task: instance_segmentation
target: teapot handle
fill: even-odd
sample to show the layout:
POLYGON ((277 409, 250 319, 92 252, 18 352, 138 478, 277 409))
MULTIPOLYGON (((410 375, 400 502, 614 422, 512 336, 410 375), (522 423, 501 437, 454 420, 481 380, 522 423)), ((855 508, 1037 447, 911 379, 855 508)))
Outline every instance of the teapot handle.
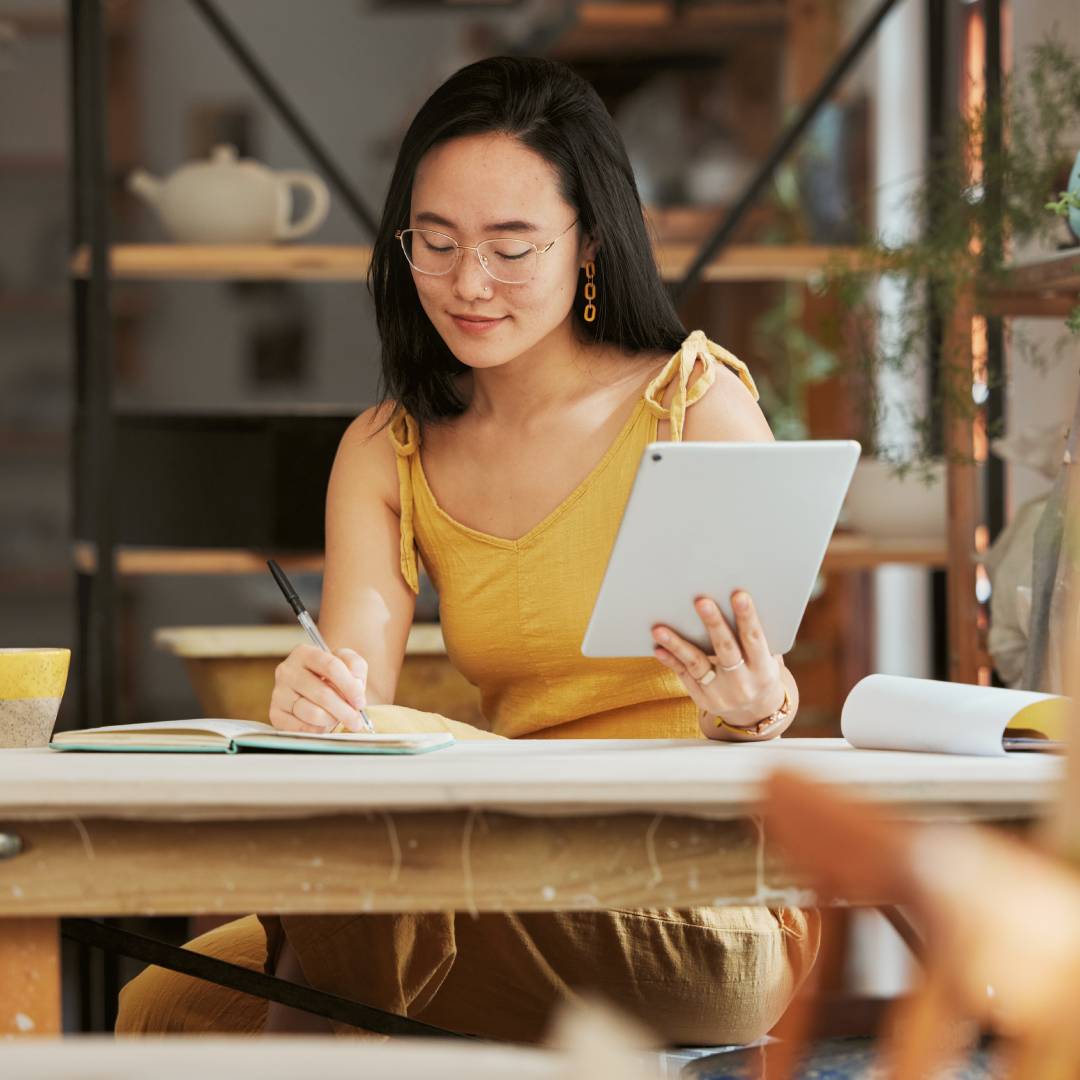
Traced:
POLYGON ((311 232, 322 224, 329 212, 330 198, 328 188, 321 178, 312 173, 299 171, 281 171, 276 175, 282 192, 293 186, 306 188, 312 196, 312 202, 306 214, 297 221, 289 223, 286 216, 291 211, 292 199, 282 199, 281 204, 283 211, 276 230, 276 238, 280 240, 296 239, 311 232))

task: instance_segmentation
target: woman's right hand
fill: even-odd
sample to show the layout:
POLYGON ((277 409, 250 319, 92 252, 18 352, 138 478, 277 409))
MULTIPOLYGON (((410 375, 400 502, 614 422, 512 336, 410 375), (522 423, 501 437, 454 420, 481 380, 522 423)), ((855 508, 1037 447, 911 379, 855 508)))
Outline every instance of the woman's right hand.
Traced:
POLYGON ((285 730, 307 732, 328 732, 342 722, 348 732, 363 731, 359 710, 366 705, 367 662, 353 649, 341 648, 327 652, 312 644, 305 643, 295 647, 275 670, 275 682, 270 704, 269 719, 273 727, 285 730))

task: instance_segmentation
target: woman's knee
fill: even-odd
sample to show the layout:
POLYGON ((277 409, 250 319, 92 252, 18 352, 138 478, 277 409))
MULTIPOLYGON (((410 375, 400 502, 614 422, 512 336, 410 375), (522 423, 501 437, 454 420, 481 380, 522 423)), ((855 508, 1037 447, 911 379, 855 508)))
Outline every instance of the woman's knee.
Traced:
POLYGON ((126 985, 120 995, 116 1031, 118 1035, 174 1034, 197 1033, 254 1034, 262 1031, 266 1016, 266 1001, 197 979, 156 967, 150 967, 126 985))
MULTIPOLYGON (((124 987, 120 994, 116 1033, 122 1035, 212 1032, 232 1034, 255 1034, 265 1025, 267 1004, 265 1000, 182 974, 151 966, 124 987)), ((255 916, 249 916, 213 930, 187 944, 193 951, 255 970, 262 970, 265 957, 265 935, 255 916)))
MULTIPOLYGON (((774 911, 747 909, 723 909, 716 914, 718 928, 711 948, 700 946, 694 950, 694 962, 687 956, 687 985, 681 1001, 678 994, 653 1012, 660 1034, 669 1042, 686 1045, 744 1044, 755 1041, 774 1027, 784 1013, 816 960, 820 939, 820 914, 787 907, 774 911)), ((700 913, 707 922, 712 912, 707 910, 700 913)))
POLYGON ((816 961, 820 945, 820 912, 811 909, 781 908, 771 912, 780 927, 774 950, 763 950, 761 968, 756 979, 750 981, 750 991, 744 998, 746 1007, 738 1026, 736 1042, 747 1043, 759 1038, 774 1028, 788 1008, 816 961))

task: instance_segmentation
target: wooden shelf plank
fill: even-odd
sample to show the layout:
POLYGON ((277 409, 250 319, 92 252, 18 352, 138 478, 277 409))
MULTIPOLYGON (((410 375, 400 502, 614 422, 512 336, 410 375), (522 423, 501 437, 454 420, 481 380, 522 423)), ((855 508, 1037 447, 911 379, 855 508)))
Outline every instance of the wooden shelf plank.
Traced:
POLYGON ((998 315, 1065 317, 1080 301, 1080 249, 1071 249, 1037 261, 1012 267, 1004 277, 987 286, 980 297, 979 307, 989 314, 998 315))
POLYGON ((1055 292, 1041 292, 995 288, 987 291, 981 298, 978 306, 981 314, 994 317, 1029 317, 1065 319, 1080 301, 1080 293, 1055 292))
MULTIPOLYGON (((0 175, 24 175, 38 179, 42 173, 53 173, 61 176, 65 174, 68 166, 67 158, 62 155, 38 154, 0 154, 0 175)), ((4 21, 0 16, 0 22, 4 21)))
MULTIPOLYGON (((266 574, 266 558, 273 558, 288 572, 322 572, 324 556, 319 552, 300 552, 280 553, 237 549, 160 548, 124 545, 116 548, 117 570, 122 576, 173 575, 266 574)), ((875 538, 839 532, 831 541, 822 569, 827 572, 866 569, 894 563, 943 568, 948 558, 944 539, 875 538)), ((72 547, 74 566, 82 573, 93 573, 96 567, 96 552, 92 542, 76 541, 72 547)))
POLYGON ((29 566, 15 567, 8 566, 0 571, 0 595, 12 601, 22 598, 38 599, 44 596, 53 597, 74 595, 75 583, 71 570, 46 567, 29 566))
POLYGON ((25 10, 0 11, 0 22, 14 26, 17 33, 25 36, 36 35, 61 35, 68 24, 63 12, 32 11, 29 1, 25 10))
MULTIPOLYGON (((263 552, 247 549, 164 548, 136 546, 121 546, 116 549, 116 562, 118 573, 124 576, 250 574, 268 574, 266 560, 271 557, 287 572, 322 572, 323 554, 314 552, 263 552)), ((80 573, 90 574, 96 572, 97 562, 96 544, 88 541, 75 541, 72 546, 73 564, 80 573)))
MULTIPOLYGON (((372 250, 368 246, 324 245, 203 245, 165 244, 161 245, 118 245, 111 250, 111 271, 116 280, 178 280, 279 279, 339 281, 365 280, 372 250)), ((808 281, 819 275, 830 264, 853 257, 852 248, 802 245, 738 245, 727 248, 707 269, 704 276, 706 281, 808 281)), ((658 246, 657 257, 664 280, 679 280, 698 251, 697 244, 671 243, 658 246)), ((81 247, 71 259, 71 272, 85 278, 89 268, 88 251, 81 247)))
MULTIPOLYGON (((364 280, 372 252, 368 246, 322 245, 211 245, 161 244, 157 245, 120 245, 113 248, 111 254, 111 270, 114 278, 120 280, 177 280, 280 279, 341 281, 364 280)), ((74 276, 87 277, 89 270, 89 251, 81 247, 72 258, 71 269, 74 276)))
POLYGON ((1017 265, 1009 269, 1006 288, 1011 290, 1056 291, 1080 292, 1080 248, 1073 248, 1035 262, 1017 265))
MULTIPOLYGON (((704 280, 711 282, 768 281, 806 282, 817 278, 831 265, 854 258, 854 249, 834 246, 790 245, 731 245, 711 262, 703 275, 704 280)), ((663 280, 668 281, 680 280, 699 250, 698 245, 687 243, 660 244, 656 252, 663 280)))
POLYGON ((52 457, 60 457, 66 455, 70 449, 70 436, 67 429, 25 429, 0 427, 0 454, 25 456, 48 455, 52 457))
MULTIPOLYGON (((0 10, 0 22, 14 26, 17 33, 24 36, 62 36, 67 29, 68 22, 64 9, 65 5, 61 5, 55 10, 33 10, 36 0, 27 0, 23 9, 0 10)), ((105 21, 104 30, 109 37, 119 37, 129 32, 133 25, 135 5, 122 3, 109 5, 108 17, 105 21)))
MULTIPOLYGON (((251 658, 283 657, 296 646, 309 640, 305 632, 295 621, 291 623, 274 624, 159 627, 153 632, 153 643, 160 649, 186 659, 251 658)), ((446 655, 440 623, 416 622, 409 630, 406 655, 446 655)))
POLYGON ((851 570, 870 569, 889 564, 917 565, 932 568, 944 568, 948 562, 947 543, 944 536, 936 538, 881 538, 842 532, 834 535, 827 550, 823 566, 824 572, 851 570))
POLYGON ((657 27, 678 23, 702 26, 735 26, 767 23, 778 25, 787 22, 788 6, 786 0, 699 0, 695 3, 686 3, 675 0, 584 0, 578 7, 579 23, 590 26, 602 26, 610 28, 622 26, 657 27))
POLYGON ((720 56, 734 47, 739 33, 777 32, 785 27, 788 16, 787 0, 737 0, 677 6, 668 0, 645 0, 641 2, 621 2, 586 0, 578 6, 578 20, 547 50, 552 57, 565 60, 640 55, 652 57, 681 53, 720 56))

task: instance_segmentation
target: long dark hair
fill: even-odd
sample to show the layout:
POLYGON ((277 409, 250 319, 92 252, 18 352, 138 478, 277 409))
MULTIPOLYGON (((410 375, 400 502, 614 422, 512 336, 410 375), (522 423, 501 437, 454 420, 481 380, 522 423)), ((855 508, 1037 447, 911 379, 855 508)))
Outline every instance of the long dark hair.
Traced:
POLYGON ((585 323, 580 286, 572 317, 581 340, 611 343, 628 351, 657 350, 676 352, 686 333, 658 273, 630 163, 613 120, 593 87, 564 63, 540 58, 492 57, 461 68, 434 91, 415 116, 403 140, 390 184, 368 274, 381 342, 380 401, 396 400, 420 423, 456 416, 466 408, 455 388, 454 376, 468 369, 450 351, 422 309, 409 268, 394 233, 408 226, 414 177, 422 157, 434 147, 456 137, 486 133, 509 133, 545 159, 558 171, 561 197, 576 210, 582 232, 597 240, 596 275, 599 297, 595 322, 585 323))

